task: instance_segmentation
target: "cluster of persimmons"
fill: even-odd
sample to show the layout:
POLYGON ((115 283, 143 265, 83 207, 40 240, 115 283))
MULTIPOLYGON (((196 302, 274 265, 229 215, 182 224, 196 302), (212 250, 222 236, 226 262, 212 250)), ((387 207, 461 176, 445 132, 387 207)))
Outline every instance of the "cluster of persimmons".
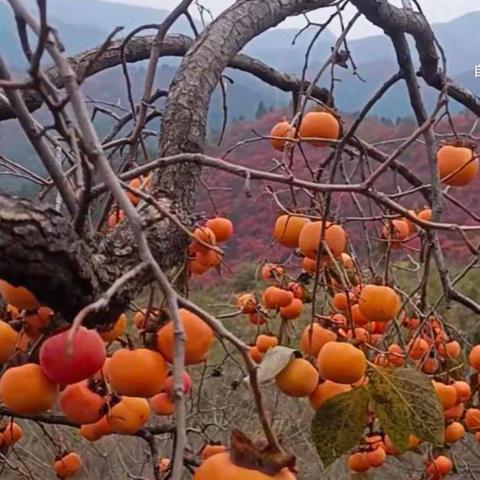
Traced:
MULTIPOLYGON (((388 368, 413 367, 431 376, 433 388, 444 411, 444 442, 447 447, 463 439, 467 428, 474 433, 480 443, 480 412, 472 398, 477 388, 475 375, 466 381, 449 375, 449 361, 461 363, 464 347, 447 333, 441 321, 433 316, 421 320, 405 306, 393 285, 384 285, 380 279, 374 279, 369 283, 364 281, 358 265, 347 252, 347 234, 340 224, 297 212, 281 214, 276 220, 273 230, 273 239, 284 247, 291 248, 298 259, 293 276, 288 274, 285 266, 274 263, 263 264, 260 275, 267 284, 262 292, 248 292, 237 295, 237 307, 258 330, 250 351, 251 359, 261 365, 266 354, 284 341, 288 325, 301 317, 306 303, 312 302, 312 291, 308 288, 313 277, 323 277, 330 296, 330 312, 327 316, 316 315, 300 336, 299 353, 276 375, 275 384, 284 394, 291 397, 307 397, 313 409, 317 410, 335 396, 352 390, 355 386, 368 383, 368 365, 388 368), (402 329, 407 342, 395 343, 391 334, 396 328, 402 329), (280 317, 281 325, 278 334, 272 334, 269 320, 280 317)), ((275 125, 270 134, 272 147, 281 152, 298 140, 320 147, 339 139, 341 132, 340 122, 332 112, 324 110, 307 113, 298 127, 285 120, 275 125)), ((462 187, 472 182, 478 173, 478 159, 472 147, 460 142, 442 145, 437 154, 438 173, 443 186, 462 187)), ((370 429, 363 442, 347 456, 347 465, 353 472, 363 472, 383 465, 388 455, 400 454, 391 440, 383 431, 372 433, 370 429)), ((418 227, 408 218, 385 218, 381 236, 390 249, 400 249, 407 246, 408 240, 418 233, 418 227)), ((429 479, 442 479, 453 470, 453 462, 447 455, 438 454, 427 457, 425 474, 429 479)), ((480 371, 480 346, 474 346, 468 354, 468 364, 473 373, 480 371)), ((412 217, 424 222, 430 222, 432 218, 431 208, 408 211, 412 217)), ((414 450, 423 442, 410 434, 409 447, 414 450)), ((276 478, 289 478, 284 470, 276 478)), ((376 425, 373 418, 369 426, 376 425)))
MULTIPOLYGON (((260 364, 269 350, 279 345, 279 335, 261 331, 273 316, 278 315, 284 325, 300 317, 304 309, 304 302, 312 301, 308 285, 317 268, 330 273, 330 314, 323 316, 319 315, 301 332, 298 349, 302 353, 292 360, 275 378, 277 387, 289 397, 307 397, 312 408, 316 410, 337 395, 368 382, 367 365, 396 368, 410 365, 432 376, 432 384, 444 409, 445 424, 444 439, 447 446, 464 438, 465 427, 476 433, 480 442, 480 410, 469 405, 472 393, 471 384, 462 380, 454 380, 448 375, 447 362, 462 358, 462 345, 447 334, 440 321, 433 317, 422 320, 403 312, 401 298, 394 288, 378 281, 367 284, 360 281, 360 276, 354 261, 345 251, 347 243, 346 233, 340 225, 319 220, 313 221, 303 215, 285 214, 278 217, 274 226, 273 237, 282 246, 294 248, 300 259, 294 271, 303 270, 296 280, 289 276, 283 266, 276 264, 263 265, 262 277, 267 284, 260 299, 255 292, 241 293, 237 298, 237 306, 260 331, 250 349, 252 360, 260 364), (387 345, 386 334, 392 331, 395 322, 397 327, 405 330, 406 343, 402 346, 391 341, 387 345)), ((347 463, 351 470, 359 472, 383 465, 388 455, 399 455, 388 435, 380 433, 366 435, 364 442, 348 456, 347 463)), ((453 469, 452 461, 447 457, 440 455, 429 460, 426 469, 429 478, 441 479, 453 469)), ((475 346, 469 353, 469 363, 474 372, 480 371, 480 346, 475 346)), ((401 240, 389 231, 385 231, 385 238, 394 245, 401 240)), ((420 440, 411 435, 410 446, 413 450, 420 444, 420 440)), ((424 209, 419 215, 427 216, 424 209)))
MULTIPOLYGON (((134 435, 144 426, 152 414, 166 416, 174 414, 174 387, 169 365, 173 362, 173 323, 167 318, 163 319, 152 338, 150 348, 140 347, 123 348, 123 342, 108 356, 106 346, 124 337, 128 326, 128 318, 124 313, 107 329, 88 329, 81 326, 69 339, 70 328, 54 328, 50 335, 44 334, 52 329, 55 314, 50 309, 39 305, 34 295, 23 287, 17 287, 0 280, 0 293, 8 305, 4 320, 0 322, 0 360, 7 367, 0 378, 0 400, 12 415, 32 416, 58 407, 70 423, 79 427, 81 436, 92 443, 111 433, 134 435)), ((186 332, 185 365, 192 365, 205 362, 214 338, 213 331, 199 317, 181 308, 178 312, 186 332)), ((81 461, 77 453, 66 450, 59 453, 54 462, 54 470, 60 478, 70 477, 80 469, 81 461)), ((0 442, 11 446, 22 438, 22 429, 16 422, 10 422, 2 426, 0 442)), ((143 332, 147 329, 150 313, 138 310, 133 319, 134 325, 143 332)), ((192 385, 189 374, 183 372, 183 389, 185 394, 189 393, 192 385)), ((161 464, 166 468, 166 460, 162 459, 161 464)))
MULTIPOLYGON (((130 181, 128 185, 131 190, 127 190, 126 194, 132 204, 136 206, 140 203, 141 199, 134 191, 139 191, 145 193, 150 193, 152 186, 152 173, 146 176, 142 176, 135 178, 130 181)), ((118 208, 118 206, 114 206, 107 219, 106 225, 110 231, 111 230, 114 229, 117 225, 125 220, 125 215, 124 211, 118 208)))

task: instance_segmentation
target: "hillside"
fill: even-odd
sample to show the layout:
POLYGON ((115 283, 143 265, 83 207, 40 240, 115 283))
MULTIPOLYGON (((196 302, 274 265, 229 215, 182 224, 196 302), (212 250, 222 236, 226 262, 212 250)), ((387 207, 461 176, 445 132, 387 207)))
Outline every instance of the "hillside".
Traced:
MULTIPOLYGON (((251 181, 250 196, 246 195, 244 181, 222 172, 211 171, 204 174, 204 178, 211 187, 228 187, 230 191, 216 191, 212 193, 219 213, 229 216, 235 224, 236 234, 227 247, 229 261, 271 258, 278 254, 278 259, 284 258, 287 252, 280 247, 269 247, 272 226, 279 209, 271 195, 266 192, 267 183, 251 181)), ((241 146, 226 158, 234 163, 262 170, 271 170, 274 165, 272 159, 279 157, 266 140, 241 146)), ((211 147, 211 152, 221 156, 228 147, 254 135, 252 131, 268 135, 272 125, 282 117, 284 112, 275 111, 254 122, 239 123, 230 127, 221 148, 211 147)), ((414 123, 407 121, 396 123, 371 117, 367 119, 359 132, 359 136, 371 142, 408 136, 414 128, 414 123)), ((428 168, 423 145, 417 142, 400 160, 426 182, 429 177, 428 168)), ((461 189, 450 189, 450 194, 461 201, 473 212, 480 213, 478 205, 477 194, 480 183, 480 177, 472 185, 461 189)), ((441 233, 441 240, 448 253, 448 258, 455 262, 460 257, 467 254, 464 243, 458 236, 441 233)), ((352 207, 352 203, 348 194, 335 194, 334 199, 335 210, 341 208, 340 218, 359 215, 352 207)), ((459 223, 474 224, 467 214, 446 202, 443 221, 453 220, 459 223)), ((346 226, 354 247, 361 250, 365 244, 360 225, 354 222, 348 222, 346 226)), ((387 175, 378 182, 378 190, 388 193, 395 193, 397 185, 402 186, 402 182, 393 175, 387 175)), ((312 169, 316 167, 328 153, 328 149, 306 148, 312 169)), ((296 157, 291 170, 298 178, 311 179, 302 157, 296 157)), ((416 194, 406 198, 403 204, 410 208, 421 208, 425 206, 424 199, 416 194)), ((459 131, 467 131, 473 120, 470 116, 460 115, 454 120, 459 131)), ((369 223, 369 232, 375 247, 380 248, 379 235, 380 222, 369 223)), ((214 213, 210 201, 203 193, 198 210, 207 215, 214 213)), ((280 196, 286 207, 293 208, 287 191, 280 196)), ((348 123, 352 120, 344 115, 344 120, 348 123)), ((276 191, 279 186, 271 185, 276 191)), ((344 181, 338 177, 339 184, 344 181)), ((383 145, 382 150, 389 151, 383 145)))
MULTIPOLYGON (((122 37, 138 26, 148 24, 159 24, 167 16, 168 11, 159 9, 140 7, 125 4, 105 2, 96 0, 48 0, 48 12, 50 24, 57 29, 68 54, 72 55, 101 44, 116 27, 123 27, 124 31, 117 36, 122 37)), ((4 0, 0 0, 0 44, 2 48, 2 54, 13 67, 19 69, 25 67, 24 55, 17 46, 18 42, 15 23, 11 10, 4 0)), ((180 19, 172 29, 172 33, 181 33, 191 35, 191 29, 186 19, 180 19)), ((36 0, 24 0, 24 5, 33 12, 37 12, 36 0)), ((152 29, 142 31, 142 35, 154 33, 152 29)))
MULTIPOLYGON (((235 224, 236 234, 227 247, 229 261, 233 264, 239 261, 261 258, 271 254, 269 243, 274 218, 279 210, 272 197, 265 191, 266 183, 252 182, 250 196, 246 196, 244 181, 226 173, 206 170, 203 175, 208 185, 222 189, 212 192, 219 213, 229 216, 235 224)), ((208 152, 221 157, 226 150, 248 138, 256 136, 254 132, 267 135, 274 123, 281 119, 286 112, 282 110, 275 110, 254 121, 231 122, 220 148, 216 145, 218 138, 218 132, 210 134, 208 152)), ((360 129, 360 137, 372 142, 407 137, 415 126, 411 120, 391 121, 385 118, 368 117, 360 129)), ((23 159, 23 163, 41 172, 29 143, 14 121, 8 121, 0 129, 0 143, 5 154, 15 159, 23 159)), ((245 166, 262 170, 270 170, 273 166, 273 158, 279 159, 266 140, 243 145, 227 156, 227 160, 245 166)), ((423 144, 418 143, 401 156, 401 161, 410 168, 422 179, 428 181, 429 176, 423 144)), ((463 202, 468 209, 480 215, 477 197, 480 178, 471 185, 461 189, 451 189, 450 194, 463 202)), ((9 177, 1 176, 1 189, 21 195, 31 195, 31 186, 18 179, 13 183, 9 177)), ((466 254, 465 245, 459 236, 442 234, 442 242, 452 256, 466 254)), ((443 220, 471 224, 472 220, 466 213, 446 202, 443 220)), ((203 188, 199 187, 198 212, 207 216, 215 213, 203 188)), ((350 198, 347 194, 334 195, 335 204, 342 207, 342 217, 358 213, 352 210, 350 198)), ((404 185, 391 174, 381 178, 378 189, 388 193, 394 193, 396 184, 404 185)), ((327 154, 327 149, 306 148, 312 168, 316 167, 327 154)), ((297 177, 307 179, 311 178, 302 158, 296 157, 291 169, 297 177)), ((356 248, 362 248, 364 242, 359 224, 351 223, 347 226, 356 248)), ((461 114, 454 117, 458 131, 468 131, 473 121, 472 117, 461 114)), ((417 195, 410 195, 404 204, 411 208, 422 208, 425 204, 423 198, 417 195)), ((103 90, 107 88, 108 77, 98 76, 94 87, 103 90)), ((370 226, 371 237, 378 238, 379 223, 370 226)), ((348 124, 352 119, 347 113, 342 116, 348 124)), ((280 257, 286 252, 279 248, 277 252, 280 257)), ((100 130, 106 130, 106 125, 100 122, 100 130)), ((381 149, 387 152, 392 149, 382 145, 381 149)), ((285 206, 292 207, 287 198, 285 206)), ((132 80, 137 78, 134 70, 132 80)), ((378 247, 381 242, 374 242, 378 247)))
MULTIPOLYGON (((116 26, 123 26, 125 30, 119 36, 125 35, 132 29, 141 25, 161 22, 168 12, 163 10, 96 0, 50 0, 48 4, 51 23, 58 31, 68 53, 75 54, 100 44, 116 26)), ((384 36, 372 36, 348 42, 349 48, 358 67, 358 73, 366 81, 362 81, 349 70, 338 68, 336 74, 337 105, 343 111, 356 112, 378 87, 397 70, 390 41, 384 36)), ((474 77, 474 66, 478 63, 476 42, 471 41, 477 34, 477 26, 480 21, 480 12, 473 12, 449 22, 433 25, 434 30, 448 57, 448 73, 480 96, 480 81, 474 77)), ((308 29, 293 42, 298 31, 294 29, 274 28, 251 41, 245 48, 245 52, 280 70, 300 76, 304 61, 304 54, 316 30, 312 28, 308 29)), ((267 87, 249 75, 228 71, 228 75, 234 80, 234 84, 229 86, 229 115, 231 119, 253 119, 261 101, 267 108, 278 108, 286 106, 290 100, 290 96, 267 87)), ((18 45, 14 19, 4 0, 0 0, 0 42, 2 54, 13 69, 20 70, 26 65, 18 45)), ((403 86, 397 85, 376 107, 373 113, 393 119, 411 115, 403 86)), ((321 35, 311 52, 309 75, 311 76, 326 59, 336 39, 330 31, 326 30, 321 35)), ((108 72, 106 82, 112 87, 104 91, 92 91, 92 97, 107 94, 114 99, 124 99, 124 87, 121 76, 108 72)), ((219 128, 223 116, 219 97, 212 108, 210 118, 211 128, 219 128)), ((191 35, 191 29, 185 20, 181 20, 172 31, 191 35)), ((436 92, 424 88, 427 104, 433 107, 436 97, 436 92)), ((162 64, 172 68, 178 64, 178 60, 163 58, 162 64)), ((26 4, 34 11, 36 7, 36 0, 27 0, 26 4)), ((453 101, 452 110, 457 112, 462 109, 453 101)), ((328 84, 330 80, 327 75, 319 83, 328 84)), ((153 32, 146 30, 142 34, 153 32)))
MULTIPOLYGON (((139 24, 160 21, 166 15, 167 11, 91 0, 50 0, 49 7, 52 23, 59 31, 69 53, 74 53, 101 42, 115 25, 122 24, 128 29, 139 24)), ((288 104, 290 97, 250 76, 227 69, 226 74, 234 81, 227 86, 227 99, 229 127, 221 149, 211 147, 215 153, 252 135, 252 130, 267 134, 272 124, 283 115, 279 110, 288 104), (277 110, 254 121, 261 103, 263 112, 277 110)), ((239 234, 230 247, 236 260, 261 255, 269 236, 269 230, 276 208, 271 197, 265 194, 264 186, 257 185, 250 199, 245 198, 242 182, 222 174, 215 173, 215 184, 229 185, 230 191, 217 192, 218 202, 239 226, 239 234), (246 249, 244 236, 242 232, 248 232, 249 242, 246 249), (249 221, 254 217, 261 221, 249 221)), ((335 98, 338 109, 348 118, 348 114, 359 110, 383 81, 396 71, 390 44, 384 36, 374 36, 349 42, 349 47, 357 62, 362 81, 349 70, 338 69, 336 75, 335 98)), ((472 73, 475 45, 469 39, 475 35, 480 16, 477 12, 434 27, 449 59, 449 71, 467 87, 480 93, 480 83, 472 73)), ((310 28, 291 45, 297 31, 275 28, 254 39, 246 48, 246 52, 284 71, 299 74, 304 60, 304 53, 315 31, 310 28)), ((363 137, 374 141, 405 136, 414 126, 407 120, 398 120, 411 115, 403 84, 398 84, 378 103, 372 113, 378 117, 369 119, 363 127, 363 137)), ((92 98, 127 105, 125 85, 120 69, 116 68, 102 73, 88 80, 84 87, 85 94, 92 98)), ((0 144, 4 153, 37 171, 41 171, 31 147, 15 122, 5 122, 0 129, 0 144)), ((235 151, 229 158, 247 165, 265 169, 272 167, 272 152, 267 143, 263 142, 251 144, 235 151)), ((6 45, 6 56, 15 62, 22 58, 15 39, 16 33, 10 9, 0 0, 0 44, 6 45)), ((218 90, 213 99, 209 113, 209 124, 213 146, 223 119, 222 98, 218 90)), ((335 40, 334 34, 326 30, 312 52, 311 65, 312 70, 323 62, 335 40)), ((427 168, 425 163, 421 146, 417 145, 402 159, 421 176, 427 177, 427 168)), ((179 59, 164 59, 158 71, 157 86, 166 89, 173 78, 179 59)), ((138 98, 145 73, 145 64, 129 65, 133 84, 134 96, 138 98)), ((474 206, 473 193, 475 186, 460 192, 467 206, 474 206)), ((302 160, 298 158, 294 165, 294 172, 303 178, 308 172, 302 160)), ((431 107, 437 99, 437 92, 425 88, 426 103, 431 107)), ((467 222, 465 214, 448 206, 446 217, 458 215, 467 222)), ((107 131, 108 121, 100 116, 96 122, 101 132, 107 131)), ((8 177, 1 179, 2 189, 12 191, 12 183, 8 177)), ((19 181, 15 186, 15 192, 25 193, 26 184, 19 181)), ((313 158, 317 162, 325 155, 324 151, 313 150, 313 158)), ((188 26, 182 22, 176 31, 188 32, 188 26)), ((412 206, 421 206, 419 198, 411 197, 412 206)), ((469 119, 459 116, 457 121, 467 123, 469 119)), ((345 196, 339 195, 336 202, 346 201, 345 196)), ((28 0, 29 7, 34 8, 35 0, 28 0)), ((46 113, 38 112, 40 119, 46 113)), ((382 187, 387 188, 391 178, 382 187)), ((202 208, 207 209, 208 205, 203 203, 202 208)), ((152 128, 158 128, 158 121, 152 128)))
MULTIPOLYGON (((379 0, 111 0, 0 0, 0 76, 0 480, 460 480, 480 480, 480 369, 480 201, 480 100, 437 69, 436 43, 429 24, 414 8, 453 0, 402 0, 379 0), (313 49, 308 69, 301 67, 313 35, 329 22, 299 32, 275 27, 288 25, 292 12, 320 22, 328 3, 333 19, 366 31, 386 32, 398 55, 380 35, 351 43, 359 56, 348 70, 347 30, 337 39, 328 29, 313 49), (227 4, 231 7, 199 33, 189 12, 227 4), (103 41, 118 21, 138 28, 123 40, 103 41), (417 73, 406 42, 408 35, 414 38, 422 62, 417 73), (123 1, 167 6, 174 11, 114 4, 123 1), (193 30, 194 39, 168 31, 181 15, 180 31, 193 30), (15 22, 27 60, 26 68, 17 44, 15 22), (441 92, 417 83, 422 74, 441 92), (23 5, 41 12, 40 26, 23 5), (159 33, 132 40, 135 34, 150 29, 159 33), (94 41, 103 45, 69 57, 94 41), (463 110, 449 102, 448 94, 462 100, 463 110), (258 78, 231 69, 232 65, 256 74, 258 78), (2 50, 9 51, 9 68, 2 59, 2 50), (55 68, 39 64, 52 56, 55 68), (271 29, 247 45, 256 32, 271 29), (29 41, 27 27, 39 36, 29 41), (13 6, 14 21, 4 2, 13 6), (46 19, 48 3, 53 27, 46 19), (385 87, 371 96, 390 77, 385 87)), ((473 42, 479 13, 436 27, 451 56, 465 42, 473 42)), ((450 73, 480 92, 480 82, 469 76, 468 59, 459 51, 450 73)), ((470 45, 464 50, 474 59, 477 50, 470 45)))
MULTIPOLYGON (((50 22, 60 33, 61 38, 67 52, 72 53, 77 53, 90 48, 95 45, 101 44, 106 39, 106 33, 105 29, 99 26, 91 25, 84 23, 75 23, 72 18, 82 18, 85 13, 78 17, 73 17, 61 15, 57 17, 50 9, 50 22)), ((18 36, 14 19, 11 8, 0 0, 0 36, 1 54, 13 70, 21 70, 25 68, 25 58, 18 41, 18 36)), ((49 59, 44 61, 45 64, 50 63, 49 59)), ((35 39, 31 36, 32 43, 35 39)))

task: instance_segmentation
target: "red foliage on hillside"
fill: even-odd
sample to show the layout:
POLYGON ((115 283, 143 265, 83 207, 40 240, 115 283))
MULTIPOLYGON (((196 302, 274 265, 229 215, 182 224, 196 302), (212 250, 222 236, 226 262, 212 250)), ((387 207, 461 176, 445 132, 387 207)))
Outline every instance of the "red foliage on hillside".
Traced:
MULTIPOLYGON (((247 186, 244 180, 226 173, 212 170, 204 170, 203 180, 213 189, 211 193, 219 213, 227 216, 234 222, 236 233, 226 248, 228 262, 269 259, 281 261, 290 252, 271 243, 271 232, 275 218, 280 210, 268 188, 279 192, 278 197, 286 208, 295 210, 288 186, 270 185, 266 182, 251 181, 247 186)), ((287 173, 281 162, 281 154, 272 149, 268 140, 249 142, 245 140, 261 135, 268 135, 272 126, 283 118, 284 112, 278 111, 266 115, 257 121, 233 124, 228 129, 220 147, 212 146, 216 139, 212 137, 209 153, 221 157, 234 145, 239 145, 224 157, 230 162, 252 168, 283 174, 287 173)), ((363 124, 357 135, 387 153, 398 146, 399 142, 384 143, 393 139, 405 139, 416 127, 411 119, 395 123, 370 117, 363 124)), ((305 146, 304 150, 309 165, 298 152, 291 166, 291 173, 299 178, 311 180, 312 176, 309 169, 316 170, 332 151, 328 148, 317 148, 305 146)), ((399 161, 412 170, 419 178, 428 183, 429 175, 428 164, 423 143, 418 141, 399 157, 399 161)), ((480 213, 478 198, 479 178, 473 184, 462 188, 450 188, 448 194, 462 202, 468 211, 480 213)), ((360 216, 353 203, 351 195, 347 193, 334 194, 332 211, 337 221, 360 216)), ((440 236, 449 260, 454 261, 468 253, 465 244, 459 234, 442 232, 440 236)), ((449 201, 445 201, 442 221, 471 225, 476 223, 472 217, 449 201)), ((355 160, 345 162, 350 181, 357 182, 379 164, 364 158, 360 163, 355 160)), ((409 186, 397 175, 389 173, 380 178, 375 185, 376 189, 387 194, 397 193, 399 188, 406 190, 409 186)), ((363 249, 365 245, 361 224, 357 221, 346 221, 345 228, 349 233, 352 246, 357 250, 363 249)), ((417 193, 399 199, 405 207, 412 209, 426 206, 424 198, 417 193)), ((469 115, 460 115, 455 118, 455 125, 458 132, 469 132, 474 121, 469 115)), ((208 196, 203 189, 197 209, 204 215, 211 216, 214 211, 208 196)), ((375 248, 380 246, 379 233, 382 226, 381 221, 372 221, 367 224, 375 248)), ((369 216, 380 215, 379 207, 371 206, 362 196, 356 196, 369 216)), ((312 201, 297 191, 298 205, 304 207, 312 201)), ((447 133, 451 131, 446 123, 436 128, 437 133, 447 133)), ((346 183, 340 171, 335 182, 346 183)), ((320 181, 327 182, 328 168, 320 181)), ((468 237, 475 243, 476 234, 472 233, 468 237)), ((347 125, 353 120, 347 117, 342 120, 347 125)))

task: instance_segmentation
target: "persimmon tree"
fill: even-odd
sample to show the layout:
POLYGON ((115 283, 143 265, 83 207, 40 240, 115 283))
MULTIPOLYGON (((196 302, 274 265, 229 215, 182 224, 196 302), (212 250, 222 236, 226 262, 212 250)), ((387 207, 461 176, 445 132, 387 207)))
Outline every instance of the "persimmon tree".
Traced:
POLYGON ((38 0, 36 13, 29 12, 20 0, 9 0, 28 67, 25 77, 14 79, 0 52, 0 119, 19 122, 46 173, 44 178, 13 159, 0 158, 8 174, 26 178, 42 187, 34 199, 0 195, 0 290, 4 303, 0 332, 1 459, 3 466, 29 478, 27 462, 16 463, 16 449, 24 436, 18 418, 38 424, 57 450, 50 467, 60 479, 80 473, 82 458, 44 425, 75 427, 84 442, 95 442, 108 435, 139 437, 147 443, 151 472, 134 474, 123 464, 127 478, 182 478, 190 472, 196 480, 255 478, 259 480, 304 478, 273 417, 272 390, 294 398, 307 397, 314 412, 310 441, 325 468, 344 455, 351 472, 362 472, 383 466, 386 459, 413 449, 425 458, 418 478, 443 478, 454 470, 461 474, 471 471, 452 455, 450 446, 464 438, 466 428, 479 436, 480 422, 477 393, 480 347, 471 345, 441 312, 456 303, 478 315, 480 305, 460 290, 457 283, 477 265, 479 251, 471 235, 480 229, 477 216, 464 206, 454 190, 474 182, 479 171, 474 141, 477 121, 469 132, 458 132, 448 106, 453 98, 476 116, 480 113, 480 99, 448 77, 447 61, 418 2, 405 1, 401 9, 384 0, 238 0, 201 31, 191 19, 192 0, 181 0, 161 24, 143 25, 116 41, 117 29, 100 46, 68 59, 56 32, 49 26, 48 1, 38 0), (225 251, 222 247, 236 233, 227 213, 207 218, 196 215, 197 188, 206 170, 243 178, 247 195, 254 189, 270 196, 280 212, 271 222, 274 249, 257 265, 263 291, 235 292, 235 300, 224 312, 202 308, 189 297, 189 280, 210 270, 222 271, 225 251), (292 95, 293 111, 266 136, 259 135, 230 146, 222 158, 205 155, 208 105, 217 86, 225 93, 223 74, 227 67, 238 69, 292 95), (326 24, 308 23, 306 28, 317 29, 312 45, 330 23, 339 20, 343 31, 313 78, 307 78, 311 49, 307 50, 301 78, 282 73, 240 52, 249 41, 289 17, 319 9, 332 13, 326 24), (383 29, 393 45, 399 70, 384 83, 354 118, 346 119, 335 108, 337 67, 357 68, 348 48, 349 32, 361 16, 383 29), (253 439, 242 430, 242 419, 229 426, 230 444, 218 444, 206 432, 216 421, 216 403, 196 420, 189 414, 191 397, 201 399, 206 367, 219 346, 226 355, 212 377, 221 382, 221 366, 228 361, 240 376, 227 400, 232 401, 243 383, 248 390, 247 410, 255 411, 262 434, 253 439), (395 84, 403 83, 418 127, 407 137, 375 146, 360 137, 359 130, 371 110, 395 84), (121 116, 102 106, 88 107, 80 88, 88 76, 121 65, 130 108, 121 116), (272 170, 252 169, 225 159, 251 142, 266 142, 271 146, 272 170), (444 234, 458 235, 473 259, 455 275, 441 245, 444 234), (155 89, 156 69, 162 56, 183 57, 168 91, 155 89), (402 161, 402 153, 419 143, 423 146, 420 161, 429 166, 429 179, 422 179, 402 161), (140 101, 133 99, 128 63, 148 61, 140 101), (463 210, 474 221, 467 225, 443 220, 447 202, 463 210), (100 112, 113 119, 112 131, 101 140, 91 117, 100 112), (420 80, 439 93, 436 106, 428 113, 420 90, 420 80), (191 21, 192 38, 167 33, 182 15, 191 21), (415 266, 407 291, 397 276, 399 260, 415 266), (154 154, 148 140, 150 123, 160 115, 162 121, 154 154), (431 276, 438 275, 442 288, 439 298, 431 300, 431 276), (223 319, 234 317, 246 327, 235 334, 223 319), (358 11, 347 24, 343 12, 349 3, 358 11), (205 440, 199 452, 191 448, 194 434, 205 440), (43 107, 44 126, 32 113, 43 107), (437 132, 446 118, 449 135, 437 132), (294 325, 305 321, 298 339, 294 325), (412 59, 412 47, 417 51, 419 69, 412 59), (361 224, 361 235, 352 235, 355 224, 361 224), (348 208, 340 203, 341 195, 349 198, 348 208), (166 99, 161 113, 155 102, 166 99), (140 35, 153 27, 154 36, 140 35), (246 326, 255 326, 253 339, 246 326))

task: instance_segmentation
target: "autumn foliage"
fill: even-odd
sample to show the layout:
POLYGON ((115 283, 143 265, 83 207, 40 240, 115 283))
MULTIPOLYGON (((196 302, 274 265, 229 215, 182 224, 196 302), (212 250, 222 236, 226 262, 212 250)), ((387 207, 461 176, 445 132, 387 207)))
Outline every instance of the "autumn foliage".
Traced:
MULTIPOLYGON (((291 14, 303 13, 309 27, 324 29, 339 16, 342 31, 346 2, 330 2, 337 10, 324 26, 309 21, 307 1, 282 2, 234 2, 228 12, 243 11, 214 57, 195 58, 202 48, 211 49, 215 19, 201 35, 187 9, 195 3, 202 15, 207 11, 199 2, 183 2, 171 15, 185 15, 197 38, 168 34, 161 25, 153 42, 142 101, 136 106, 128 64, 138 60, 132 41, 152 42, 134 32, 123 42, 112 43, 116 30, 91 62, 65 60, 54 30, 41 18, 38 28, 15 11, 22 47, 30 63, 27 81, 11 80, 0 62, 0 109, 16 115, 52 178, 45 179, 23 167, 14 176, 32 176, 42 199, 55 199, 55 209, 2 195, 1 223, 13 223, 11 238, 5 234, 0 285, 0 473, 6 465, 24 478, 23 455, 30 454, 40 430, 49 443, 47 466, 59 480, 90 473, 84 452, 103 452, 102 445, 112 438, 123 468, 135 463, 141 474, 127 473, 128 478, 180 480, 184 473, 194 480, 302 480, 306 466, 322 476, 318 463, 304 461, 301 450, 317 453, 322 467, 340 466, 340 478, 408 464, 414 480, 442 480, 453 474, 474 476, 474 469, 461 459, 462 445, 480 445, 480 336, 467 331, 464 308, 479 314, 480 305, 463 291, 470 272, 478 268, 478 217, 471 207, 478 203, 477 121, 464 114, 453 117, 447 103, 448 94, 479 112, 478 99, 450 81, 433 52, 424 53, 422 43, 436 43, 421 13, 380 1, 350 3, 369 18, 388 17, 387 26, 379 24, 395 44, 401 71, 381 88, 405 81, 416 121, 377 119, 368 115, 374 103, 352 116, 338 110, 336 67, 347 67, 362 81, 345 38, 332 48, 322 73, 331 69, 330 89, 323 86, 324 78, 309 79, 310 58, 306 58, 302 78, 282 74, 240 52, 242 43, 291 14), (235 123, 234 128, 217 131, 207 123, 206 109, 215 85, 220 78, 224 118, 228 120, 228 83, 234 81, 217 70, 220 65, 244 69, 291 93, 293 110, 263 114, 254 122, 235 123), (121 58, 131 110, 122 117, 106 108, 123 111, 122 105, 103 102, 98 111, 119 124, 110 139, 98 139, 80 90, 87 76, 116 59, 121 58), (188 51, 161 107, 154 103, 166 93, 153 88, 159 54, 188 51), (52 113, 53 125, 40 129, 28 112, 35 95, 52 113), (418 76, 442 92, 433 111, 422 104, 418 76), (404 32, 414 36, 421 68, 414 72, 404 32), (57 63, 55 75, 43 73, 43 50, 57 63), (190 74, 205 81, 172 96, 190 74), (123 445, 142 444, 141 457, 123 455, 123 445), (29 47, 26 26, 40 33, 36 50, 29 47), (151 155, 151 137, 158 137, 162 159, 151 155), (159 135, 146 127, 156 117, 162 117, 159 135), (250 8, 266 8, 256 25, 250 8), (473 259, 466 267, 456 268, 468 253, 473 259), (216 134, 230 145, 225 152, 221 141, 213 148, 216 134), (195 210, 195 184, 203 186, 195 210), (10 212, 10 204, 21 205, 21 215, 10 212), (61 161, 50 158, 53 145, 61 161), (204 150, 206 130, 210 145, 204 150), (67 95, 57 95, 65 85, 67 95)), ((2 167, 9 166, 11 161, 0 154, 2 167)))

